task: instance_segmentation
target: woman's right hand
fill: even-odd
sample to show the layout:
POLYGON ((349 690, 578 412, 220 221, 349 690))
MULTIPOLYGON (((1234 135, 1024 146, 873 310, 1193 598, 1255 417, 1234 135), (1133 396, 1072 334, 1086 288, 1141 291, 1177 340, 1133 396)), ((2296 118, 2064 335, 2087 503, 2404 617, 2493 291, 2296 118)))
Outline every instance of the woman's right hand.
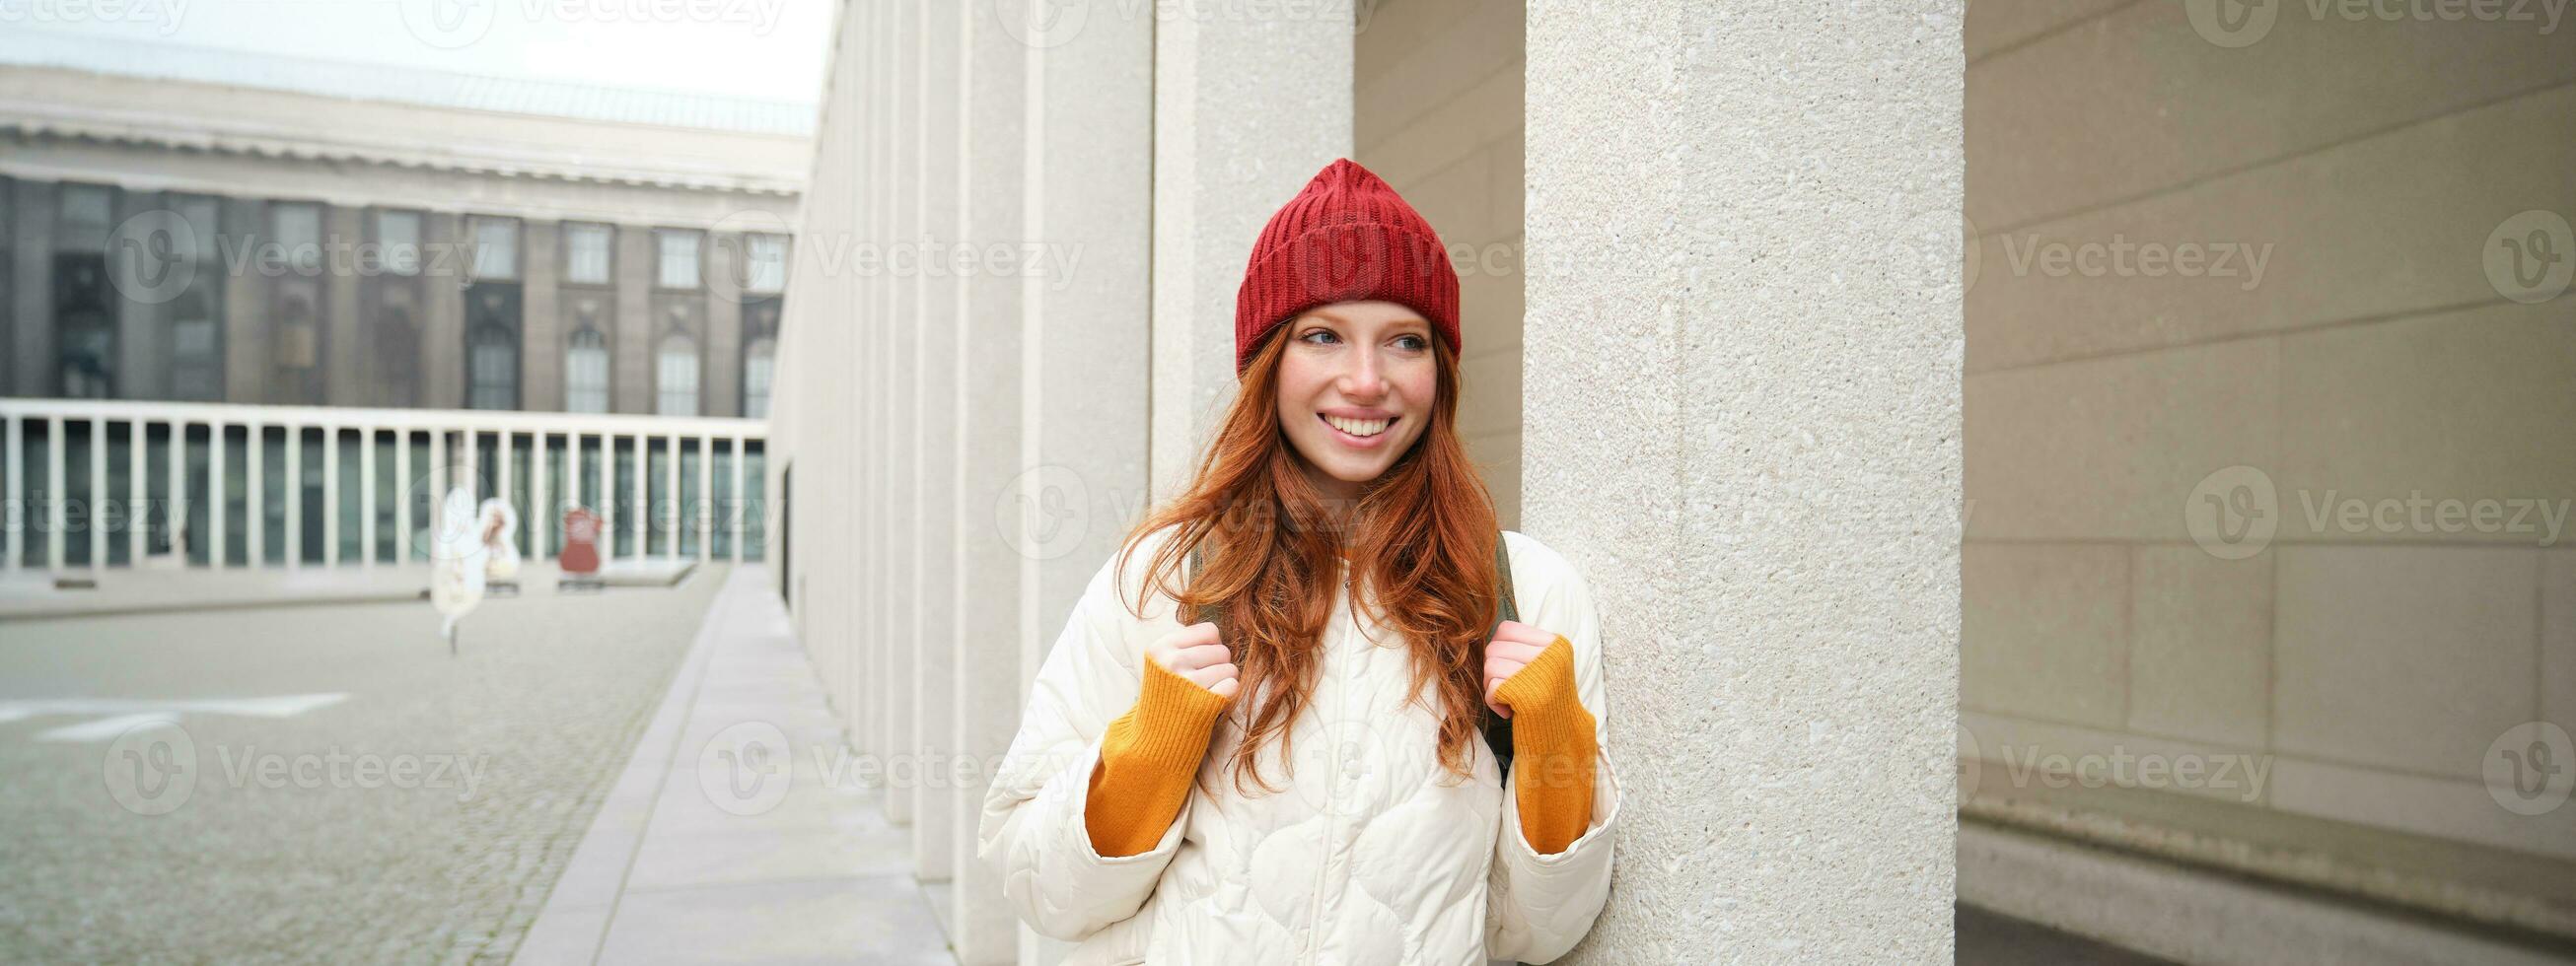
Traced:
POLYGON ((1238 689, 1237 670, 1229 649, 1220 641, 1217 625, 1212 622, 1201 622, 1183 627, 1160 638, 1145 651, 1146 658, 1175 674, 1223 698, 1231 699, 1238 689))

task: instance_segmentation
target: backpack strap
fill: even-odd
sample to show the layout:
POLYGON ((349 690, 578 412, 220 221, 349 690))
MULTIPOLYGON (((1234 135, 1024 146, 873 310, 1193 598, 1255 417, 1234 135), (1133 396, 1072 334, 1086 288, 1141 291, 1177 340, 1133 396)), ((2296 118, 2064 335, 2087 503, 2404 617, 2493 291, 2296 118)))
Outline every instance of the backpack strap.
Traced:
MULTIPOLYGON (((1518 621, 1518 617, 1507 543, 1498 530, 1496 548, 1497 593, 1499 620, 1487 635, 1489 643, 1499 631, 1501 621, 1518 621)), ((1485 712, 1485 737, 1497 764, 1499 782, 1507 782, 1513 758, 1513 743, 1510 720, 1487 708, 1485 712)))
MULTIPOLYGON (((1518 616, 1507 542, 1498 530, 1495 548, 1499 620, 1487 634, 1489 643, 1499 631, 1501 621, 1518 621, 1518 616)), ((1507 780, 1513 758, 1513 743, 1510 720, 1487 708, 1484 713, 1483 731, 1490 750, 1497 762, 1499 780, 1507 780)), ((1230 639, 1231 632, 1227 625, 1225 608, 1213 601, 1198 606, 1191 623, 1212 622, 1217 624, 1221 640, 1230 639)), ((1193 548, 1189 558, 1188 573, 1189 579, 1194 585, 1203 565, 1203 548, 1193 548)))
MULTIPOLYGON (((1198 606, 1189 623, 1216 621, 1220 623, 1221 640, 1225 630, 1222 624, 1223 609, 1212 602, 1198 606)), ((1193 586, 1202 568, 1204 552, 1203 548, 1194 547, 1189 555, 1188 572, 1188 580, 1193 586)))

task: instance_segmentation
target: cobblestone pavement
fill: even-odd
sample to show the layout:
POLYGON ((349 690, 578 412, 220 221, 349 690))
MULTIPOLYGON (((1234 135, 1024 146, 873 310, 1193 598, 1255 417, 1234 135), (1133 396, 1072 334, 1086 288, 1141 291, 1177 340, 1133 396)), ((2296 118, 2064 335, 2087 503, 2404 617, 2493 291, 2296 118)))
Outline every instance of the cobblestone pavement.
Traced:
POLYGON ((618 589, 595 595, 486 600, 464 623, 461 654, 451 657, 427 603, 320 606, 0 623, 0 961, 468 962, 505 961, 523 937, 686 650, 726 569, 719 564, 670 589, 618 589))

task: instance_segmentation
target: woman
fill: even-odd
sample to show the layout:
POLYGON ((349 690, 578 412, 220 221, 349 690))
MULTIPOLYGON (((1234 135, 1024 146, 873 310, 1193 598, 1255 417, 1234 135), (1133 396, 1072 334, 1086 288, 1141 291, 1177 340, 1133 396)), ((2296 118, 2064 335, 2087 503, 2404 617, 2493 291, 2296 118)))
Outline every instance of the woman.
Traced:
POLYGON ((1609 760, 1598 624, 1586 585, 1562 557, 1530 537, 1497 531, 1492 503, 1457 439, 1457 280, 1433 229, 1375 175, 1344 158, 1327 167, 1272 218, 1251 255, 1235 321, 1239 391, 1187 494, 1149 515, 1092 580, 1040 670, 1009 758, 986 800, 978 846, 1022 918, 1040 933, 1080 943, 1067 963, 1469 963, 1554 960, 1587 933, 1607 894, 1619 793, 1609 760), (1523 620, 1507 620, 1505 586, 1523 620), (1495 753, 1512 755, 1508 784, 1495 753))

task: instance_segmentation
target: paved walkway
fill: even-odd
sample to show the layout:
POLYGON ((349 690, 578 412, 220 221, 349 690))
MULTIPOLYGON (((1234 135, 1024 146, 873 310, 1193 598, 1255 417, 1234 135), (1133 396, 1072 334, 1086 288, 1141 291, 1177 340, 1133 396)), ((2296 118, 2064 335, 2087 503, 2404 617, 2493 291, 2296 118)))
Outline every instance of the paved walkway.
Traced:
POLYGON ((668 693, 517 953, 519 962, 780 962, 955 963, 930 902, 912 874, 908 834, 884 821, 879 791, 829 779, 845 763, 842 733, 763 567, 736 567, 712 606, 668 693))

